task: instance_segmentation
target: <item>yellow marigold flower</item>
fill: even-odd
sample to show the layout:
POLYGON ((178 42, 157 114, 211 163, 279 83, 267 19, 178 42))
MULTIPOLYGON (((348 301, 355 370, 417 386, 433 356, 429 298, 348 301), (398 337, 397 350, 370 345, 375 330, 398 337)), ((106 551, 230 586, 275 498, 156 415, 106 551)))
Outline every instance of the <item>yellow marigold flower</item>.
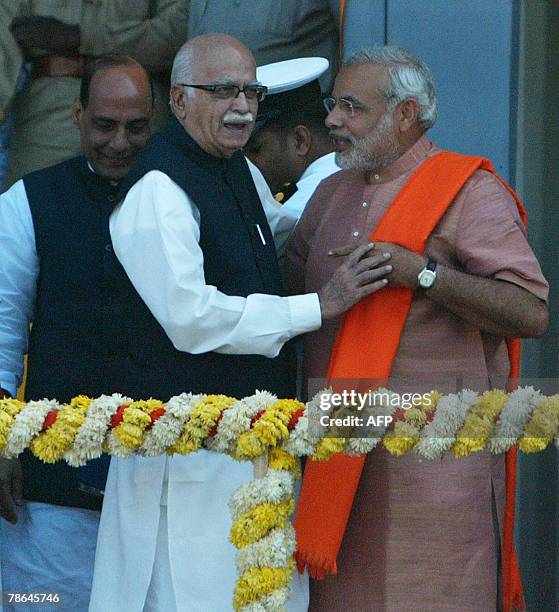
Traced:
POLYGON ((236 444, 233 449, 231 455, 238 460, 243 460, 247 458, 254 458, 261 455, 264 450, 264 445, 262 440, 250 430, 242 433, 239 437, 236 444))
POLYGON ((543 451, 551 442, 557 433, 559 426, 559 395, 555 395, 550 397, 543 399, 535 409, 529 422, 526 424, 524 432, 518 443, 519 449, 526 453, 530 453, 543 451))
POLYGON ((147 400, 143 400, 129 403, 129 407, 137 408, 149 415, 153 410, 163 407, 161 400, 150 398, 147 400))
POLYGON ((4 412, 10 416, 14 417, 24 408, 26 404, 16 399, 6 398, 4 399, 0 399, 0 411, 4 412))
POLYGON ((6 412, 0 410, 0 449, 4 448, 7 443, 7 438, 13 422, 13 417, 6 412))
POLYGON ((404 421, 397 421, 394 426, 394 430, 386 433, 382 440, 383 445, 393 456, 401 456, 413 448, 418 441, 420 436, 420 432, 418 428, 411 424, 404 421))
POLYGON ((122 446, 129 449, 133 449, 137 448, 142 444, 144 439, 145 429, 139 425, 132 423, 123 422, 113 431, 122 446))
POLYGON ((268 465, 272 469, 290 471, 298 480, 301 475, 298 459, 282 449, 276 447, 270 450, 268 465))
POLYGON ((531 453, 540 452, 544 450, 548 447, 551 442, 552 438, 544 437, 539 438, 521 438, 518 443, 518 445, 521 451, 528 454, 531 453))
POLYGON ((61 459, 66 451, 70 449, 73 443, 79 429, 85 420, 85 413, 87 409, 70 404, 62 407, 58 412, 55 422, 45 431, 41 433, 32 440, 30 444, 30 448, 34 455, 46 463, 53 463, 61 459))
POLYGON ((169 450, 169 454, 175 452, 185 456, 202 448, 203 442, 219 415, 220 411, 214 404, 213 398, 217 396, 208 396, 208 397, 196 403, 187 422, 183 425, 183 431, 175 443, 169 450), (209 398, 208 403, 204 402, 209 398), (213 418, 209 416, 213 414, 213 418))
POLYGON ((93 399, 83 395, 80 395, 73 398, 70 403, 70 406, 76 409, 78 409, 86 413, 89 406, 92 403, 93 399))
POLYGON ((185 424, 182 432, 174 446, 168 450, 184 455, 194 452, 200 449, 223 411, 235 403, 236 399, 223 395, 209 395, 204 398, 195 404, 188 420, 185 424))
POLYGON ((427 421, 427 416, 425 412, 419 408, 411 408, 405 412, 404 418, 405 422, 409 423, 419 428, 424 425, 427 421))
POLYGON ((323 438, 317 445, 312 459, 316 461, 328 460, 334 455, 343 451, 346 443, 346 438, 323 438))
POLYGON ((202 440, 200 439, 196 440, 191 438, 187 435, 181 434, 181 435, 174 445, 174 446, 169 449, 168 454, 172 455, 172 454, 176 453, 185 456, 202 448, 202 440))
POLYGON ((289 438, 288 424, 296 410, 304 408, 303 404, 296 400, 276 400, 253 425, 251 429, 240 435, 230 454, 234 458, 238 460, 251 459, 261 455, 267 447, 275 447, 280 441, 289 438))
POLYGON ((151 418, 141 407, 142 402, 135 402, 124 409, 122 422, 113 430, 116 437, 122 446, 129 449, 134 449, 139 447, 143 442, 146 428, 151 424, 151 418))
POLYGON ((231 529, 230 540, 236 548, 241 548, 259 540, 272 529, 283 526, 294 510, 294 498, 278 503, 280 504, 266 503, 257 505, 251 510, 239 516, 234 522, 231 529))
MULTIPOLYGON (((134 425, 141 427, 147 427, 151 423, 151 419, 147 413, 141 408, 135 406, 131 404, 124 410, 123 419, 123 423, 134 425)), ((122 425, 121 423, 116 429, 122 425)))
POLYGON ((257 568, 252 568, 245 572, 237 581, 233 604, 235 610, 240 610, 249 604, 274 591, 285 587, 289 584, 295 564, 291 563, 283 568, 273 568, 269 567, 257 568))
POLYGON ((475 452, 479 452, 485 448, 488 440, 495 426, 495 421, 508 400, 508 394, 498 389, 485 392, 479 397, 471 408, 462 426, 456 435, 456 439, 450 449, 457 457, 465 457, 475 452))

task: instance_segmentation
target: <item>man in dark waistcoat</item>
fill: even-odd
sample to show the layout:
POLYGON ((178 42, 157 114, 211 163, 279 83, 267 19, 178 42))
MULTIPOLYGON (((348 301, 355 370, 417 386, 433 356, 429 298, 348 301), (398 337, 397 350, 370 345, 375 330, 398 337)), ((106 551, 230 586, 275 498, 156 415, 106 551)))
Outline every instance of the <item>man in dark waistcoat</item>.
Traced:
MULTIPOLYGON (((366 257, 370 245, 361 245, 343 267, 319 292, 284 298, 273 239, 285 228, 286 216, 271 196, 260 173, 246 161, 240 150, 249 137, 265 89, 256 79, 255 63, 250 51, 234 38, 216 34, 193 38, 177 54, 172 71, 171 104, 174 116, 166 128, 151 139, 122 187, 123 200, 111 215, 110 228, 114 251, 143 302, 131 300, 121 312, 121 341, 125 346, 127 378, 124 392, 136 398, 154 396, 164 400, 181 392, 224 394, 240 398, 263 388, 281 397, 292 397, 294 384, 288 341, 295 336, 319 328, 323 319, 342 312, 359 299, 383 285, 386 259, 366 257)), ((238 486, 251 478, 252 466, 234 462, 227 456, 202 450, 190 456, 112 459, 100 527, 90 611, 153 610, 221 611, 230 609, 235 578, 234 549, 228 542, 230 523, 227 501, 238 486)), ((294 583, 290 609, 306 610, 308 599, 305 581, 294 583)))
MULTIPOLYGON (((149 137, 154 98, 148 76, 140 64, 130 58, 116 55, 103 57, 88 66, 73 113, 79 131, 84 155, 24 177, 0 198, 0 395, 14 395, 22 377, 22 359, 27 346, 29 322, 33 321, 28 351, 27 399, 55 398, 63 403, 82 393, 93 397, 120 390, 123 372, 119 357, 118 320, 112 315, 113 304, 128 300, 134 290, 112 251, 108 221, 121 183, 149 137)), ((86 609, 88 603, 102 491, 108 468, 108 458, 103 458, 77 470, 63 462, 47 466, 27 452, 20 460, 0 459, 0 515, 14 525, 0 520, 1 581, 4 592, 57 593, 60 599, 57 608, 68 610, 86 609)))

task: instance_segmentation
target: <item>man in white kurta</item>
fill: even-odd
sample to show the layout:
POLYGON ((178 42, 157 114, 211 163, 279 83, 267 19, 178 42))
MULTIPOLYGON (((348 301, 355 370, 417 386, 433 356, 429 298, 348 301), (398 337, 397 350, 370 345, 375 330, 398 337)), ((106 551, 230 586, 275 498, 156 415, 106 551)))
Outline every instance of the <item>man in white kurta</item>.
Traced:
MULTIPOLYGON (((176 349, 194 355, 212 354, 277 356, 285 343, 298 334, 317 329, 325 318, 335 316, 384 284, 384 258, 366 256, 370 245, 362 245, 338 274, 317 293, 288 297, 256 292, 245 297, 226 294, 206 281, 201 237, 204 220, 200 205, 184 189, 186 178, 170 165, 168 173, 179 175, 184 187, 158 169, 144 172, 112 214, 110 227, 114 250, 133 285, 176 349)), ((252 466, 236 463, 224 456, 202 451, 190 457, 113 459, 108 479, 100 528, 90 611, 96 612, 148 610, 218 612, 231 609, 235 576, 234 549, 227 541, 231 523, 226 503, 237 487, 252 477, 252 466)), ((169 158, 174 138, 187 142, 191 153, 218 169, 246 143, 257 111, 259 91, 252 54, 235 39, 221 35, 207 35, 190 41, 178 52, 173 68, 171 92, 174 124, 169 126, 168 154, 160 143, 154 146, 169 158)), ((294 221, 273 202, 261 175, 251 165, 250 172, 275 237, 285 235, 294 221)), ((289 609, 306 611, 308 602, 306 579, 295 577, 289 609)), ((268 230, 256 224, 255 240, 265 247, 268 230)), ((216 171, 216 181, 224 180, 216 171)))

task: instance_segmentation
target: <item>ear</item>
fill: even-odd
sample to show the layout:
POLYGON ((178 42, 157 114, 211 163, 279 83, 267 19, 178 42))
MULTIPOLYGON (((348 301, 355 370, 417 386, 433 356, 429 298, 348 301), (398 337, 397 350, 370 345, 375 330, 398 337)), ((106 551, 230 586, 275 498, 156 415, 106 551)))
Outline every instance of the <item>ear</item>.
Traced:
POLYGON ((172 102, 172 109, 174 114, 179 118, 184 118, 186 111, 186 104, 184 92, 184 88, 180 86, 176 85, 172 85, 170 91, 171 98, 172 102))
POLYGON ((72 120, 75 126, 79 127, 83 110, 83 108, 79 97, 77 97, 74 102, 72 108, 72 120))
POLYGON ((290 134, 296 155, 303 157, 308 154, 312 146, 313 138, 311 131, 305 125, 297 125, 292 129, 290 134))
POLYGON ((400 132, 406 132, 417 125, 419 113, 419 104, 417 100, 413 98, 408 98, 399 104, 396 111, 396 121, 400 132))

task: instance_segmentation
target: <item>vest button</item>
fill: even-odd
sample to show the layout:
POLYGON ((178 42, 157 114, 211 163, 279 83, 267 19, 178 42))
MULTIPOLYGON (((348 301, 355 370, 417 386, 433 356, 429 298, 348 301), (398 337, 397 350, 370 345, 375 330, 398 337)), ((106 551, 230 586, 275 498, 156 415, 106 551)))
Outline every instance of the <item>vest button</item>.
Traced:
POLYGON ((112 194, 109 194, 107 197, 108 201, 112 203, 116 201, 116 195, 112 194))
POLYGON ((104 248, 105 248, 105 251, 110 252, 112 252, 112 245, 110 244, 106 244, 104 248))

